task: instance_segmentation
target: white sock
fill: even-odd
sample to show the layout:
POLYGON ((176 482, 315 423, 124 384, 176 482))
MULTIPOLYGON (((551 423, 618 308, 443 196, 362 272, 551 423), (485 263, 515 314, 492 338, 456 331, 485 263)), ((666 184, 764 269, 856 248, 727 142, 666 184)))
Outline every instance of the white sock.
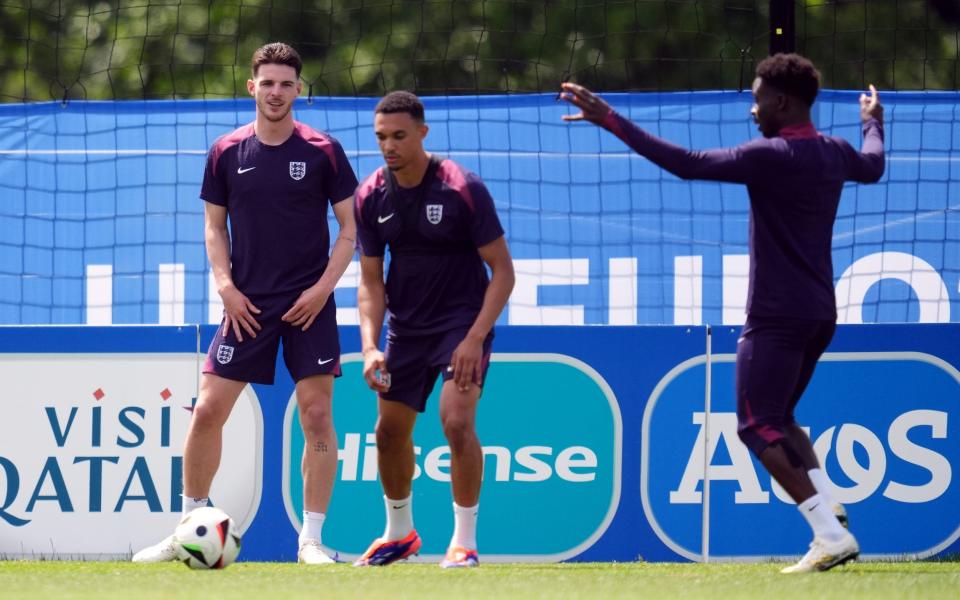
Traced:
POLYGON ((325 513, 303 510, 303 526, 298 538, 299 545, 301 546, 307 541, 312 539, 321 544, 322 536, 322 529, 325 519, 325 513))
POLYGON ((478 504, 471 507, 463 507, 454 502, 453 505, 455 522, 455 526, 450 545, 457 546, 472 550, 477 550, 476 535, 476 530, 478 514, 478 504))
POLYGON ((193 510, 199 508, 209 506, 209 497, 195 498, 182 494, 182 516, 186 515, 193 510))
POLYGON ((823 500, 828 506, 832 507, 835 502, 832 496, 831 489, 831 485, 824 471, 820 468, 815 468, 807 471, 809 477, 814 487, 823 500))
POLYGON ((829 541, 835 541, 841 539, 846 533, 834 514, 830 506, 819 493, 798 505, 798 509, 807 521, 816 537, 821 537, 829 541))
POLYGON ((397 500, 391 499, 384 495, 387 520, 385 532, 382 536, 384 540, 391 541, 399 540, 408 535, 413 528, 412 499, 412 494, 406 498, 397 500))

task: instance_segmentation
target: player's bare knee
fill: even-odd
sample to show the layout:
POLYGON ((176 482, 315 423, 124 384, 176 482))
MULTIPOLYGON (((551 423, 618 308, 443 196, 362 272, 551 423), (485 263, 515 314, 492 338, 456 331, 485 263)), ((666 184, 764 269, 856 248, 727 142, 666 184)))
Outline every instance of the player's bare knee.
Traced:
POLYGON ((224 408, 217 403, 209 400, 201 399, 193 408, 191 419, 191 429, 203 431, 221 429, 225 423, 229 415, 229 410, 224 410, 224 408))
POLYGON ((447 416, 442 423, 444 433, 452 452, 456 453, 461 450, 469 446, 476 436, 473 424, 470 420, 454 416, 447 416))
POLYGON ((313 439, 326 437, 332 433, 334 429, 333 421, 331 412, 324 406, 320 404, 312 404, 301 409, 300 418, 301 424, 305 433, 309 438, 313 439))
POLYGON ((388 453, 401 451, 409 442, 409 437, 408 433, 405 429, 379 420, 375 429, 377 450, 381 453, 387 452, 388 453))

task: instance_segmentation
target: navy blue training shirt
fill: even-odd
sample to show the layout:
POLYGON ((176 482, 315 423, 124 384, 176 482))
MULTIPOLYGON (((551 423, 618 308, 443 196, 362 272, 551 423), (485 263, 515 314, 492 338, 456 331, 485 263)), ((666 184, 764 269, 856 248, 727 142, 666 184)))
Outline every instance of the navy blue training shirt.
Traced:
POLYGON ((386 246, 390 248, 390 262, 386 280, 386 293, 390 332, 408 335, 424 335, 472 325, 481 308, 489 280, 485 266, 477 250, 504 235, 492 198, 480 178, 449 159, 439 161, 431 177, 414 188, 407 189, 388 183, 383 169, 379 169, 364 180, 356 191, 354 205, 360 249, 365 257, 383 257, 386 246))
POLYGON ((879 121, 872 119, 864 122, 862 150, 857 152, 842 138, 821 135, 809 124, 786 127, 776 137, 755 139, 735 147, 702 151, 690 151, 653 136, 612 110, 601 125, 619 137, 635 151, 670 172, 684 179, 712 180, 746 184, 750 200, 749 239, 750 263, 747 314, 762 317, 782 317, 834 321, 837 316, 831 250, 833 227, 844 181, 877 182, 884 172, 883 129, 879 121))
POLYGON ((276 146, 265 145, 256 137, 253 124, 248 124, 218 139, 209 150, 200 197, 205 201, 226 207, 230 222, 231 270, 236 288, 249 297, 302 291, 319 281, 328 261, 329 247, 328 206, 350 198, 358 181, 337 139, 296 121, 294 133, 283 143, 276 146))

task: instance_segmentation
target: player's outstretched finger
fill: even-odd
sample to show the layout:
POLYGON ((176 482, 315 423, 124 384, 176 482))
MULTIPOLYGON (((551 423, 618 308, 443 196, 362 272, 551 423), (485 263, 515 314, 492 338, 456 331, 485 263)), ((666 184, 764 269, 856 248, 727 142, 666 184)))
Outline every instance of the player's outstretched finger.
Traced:
POLYGON ((307 331, 307 330, 313 323, 316 317, 316 315, 314 314, 310 314, 306 320, 302 328, 302 331, 307 331))
MULTIPOLYGON (((240 324, 236 318, 232 319, 231 327, 238 342, 243 342, 242 328, 240 324)), ((229 315, 227 318, 230 319, 229 315)))
POLYGON ((295 325, 300 323, 307 312, 305 307, 298 302, 290 308, 282 319, 295 325))
POLYGON ((583 86, 579 84, 571 82, 566 82, 562 84, 561 83, 561 87, 572 94, 581 101, 585 99, 590 92, 583 86))
POLYGON ((471 361, 462 361, 456 375, 456 383, 460 391, 466 391, 473 379, 474 367, 474 363, 471 361))
POLYGON ((246 300, 246 310, 244 314, 244 320, 249 322, 253 328, 257 330, 261 329, 261 327, 257 320, 252 316, 255 314, 260 314, 261 310, 254 305, 248 300, 246 300))
POLYGON ((247 316, 243 316, 240 320, 243 328, 247 331, 251 338, 255 338, 257 334, 257 329, 259 329, 259 324, 251 317, 247 316))

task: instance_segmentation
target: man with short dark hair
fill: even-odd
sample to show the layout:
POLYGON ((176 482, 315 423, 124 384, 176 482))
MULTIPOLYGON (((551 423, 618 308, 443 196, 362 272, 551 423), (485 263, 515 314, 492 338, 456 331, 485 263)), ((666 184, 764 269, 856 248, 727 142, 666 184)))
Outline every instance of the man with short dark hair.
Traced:
POLYGON ((844 181, 877 182, 884 172, 882 110, 875 87, 859 98, 864 140, 859 154, 844 139, 818 134, 811 121, 810 111, 819 90, 820 75, 809 60, 796 54, 777 54, 760 62, 752 88, 755 101, 751 111, 763 137, 735 147, 705 151, 689 151, 653 136, 613 111, 603 99, 574 83, 563 83, 561 97, 582 111, 562 118, 569 121, 586 120, 608 129, 641 155, 681 178, 714 180, 747 184, 750 201, 750 270, 746 322, 737 348, 736 373, 738 436, 793 499, 814 532, 809 552, 796 564, 782 570, 785 574, 826 570, 858 557, 860 547, 846 528, 846 509, 832 500, 827 477, 821 468, 809 438, 794 420, 794 409, 814 372, 815 365, 834 335, 837 317, 831 251, 833 225, 844 181))
POLYGON ((410 92, 394 92, 384 97, 375 108, 374 130, 387 166, 370 175, 357 189, 354 206, 361 252, 361 278, 358 295, 365 380, 378 394, 378 419, 376 427, 379 472, 385 495, 387 522, 385 531, 354 564, 358 566, 386 565, 417 553, 422 543, 413 525, 411 484, 415 468, 412 435, 417 415, 423 411, 439 374, 442 378, 439 413, 451 454, 450 472, 454 502, 454 532, 441 567, 478 567, 476 528, 484 456, 475 431, 476 409, 489 363, 495 322, 506 303, 515 281, 512 262, 492 199, 481 179, 451 160, 426 153, 422 144, 427 133, 422 102, 410 92), (379 350, 379 339, 386 310, 390 315, 385 354, 379 350), (384 284, 384 251, 390 247, 389 271, 384 284))
MULTIPOLYGON (((298 562, 323 565, 334 562, 321 548, 321 532, 337 468, 338 443, 332 416, 332 381, 342 371, 333 290, 354 255, 355 233, 351 199, 357 180, 340 144, 332 137, 293 119, 292 106, 300 91, 301 58, 293 48, 280 42, 263 46, 253 54, 248 91, 256 100, 256 120, 218 139, 209 151, 201 194, 205 202, 205 228, 207 253, 224 307, 224 319, 208 351, 198 397, 186 437, 183 462, 183 515, 208 503, 209 489, 220 462, 222 429, 241 391, 249 382, 272 384, 277 351, 282 339, 284 361, 296 385, 296 395, 305 444, 302 462, 304 485, 304 523, 299 539, 298 562), (341 228, 331 252, 327 217, 330 204, 341 228)), ((134 562, 160 562, 176 559, 177 545, 172 536, 135 554, 134 562)))

